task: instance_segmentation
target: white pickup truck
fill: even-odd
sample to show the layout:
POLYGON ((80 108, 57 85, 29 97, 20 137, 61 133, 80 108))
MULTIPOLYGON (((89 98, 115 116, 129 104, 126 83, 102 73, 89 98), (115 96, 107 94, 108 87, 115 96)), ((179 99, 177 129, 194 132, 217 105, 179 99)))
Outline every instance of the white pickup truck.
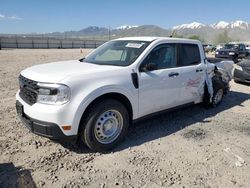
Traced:
POLYGON ((228 82, 217 69, 215 65, 207 61, 204 52, 202 45, 199 41, 194 40, 156 37, 132 37, 113 40, 104 44, 80 60, 65 61, 39 65, 28 68, 22 71, 19 77, 20 89, 16 95, 16 106, 18 115, 27 127, 34 133, 56 140, 72 138, 96 151, 103 151, 112 149, 115 145, 123 139, 129 126, 134 121, 153 114, 185 105, 203 102, 212 106, 218 106, 229 87, 228 82))

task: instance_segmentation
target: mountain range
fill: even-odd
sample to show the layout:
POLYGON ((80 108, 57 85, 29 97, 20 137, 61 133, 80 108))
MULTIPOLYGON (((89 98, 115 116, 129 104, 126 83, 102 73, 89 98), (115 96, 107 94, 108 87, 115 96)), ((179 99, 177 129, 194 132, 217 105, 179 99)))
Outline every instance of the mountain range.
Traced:
POLYGON ((238 20, 236 21, 228 22, 224 21, 220 21, 216 23, 210 25, 197 22, 193 22, 191 23, 178 25, 173 27, 169 29, 165 29, 155 25, 140 25, 142 26, 134 25, 125 25, 115 28, 110 29, 105 27, 91 26, 78 31, 73 31, 57 32, 42 34, 46 36, 77 37, 93 39, 101 39, 106 40, 110 38, 114 38, 132 36, 170 36, 174 32, 178 36, 186 37, 197 36, 205 42, 215 42, 216 38, 221 34, 226 31, 231 40, 238 41, 250 41, 250 24, 247 22, 238 20))
POLYGON ((227 32, 229 38, 233 41, 250 41, 250 24, 247 22, 238 20, 236 21, 229 22, 221 21, 210 25, 196 22, 192 22, 192 23, 175 26, 172 29, 176 31, 179 35, 184 36, 189 36, 196 35, 200 37, 203 41, 208 42, 213 42, 215 43, 218 38, 223 33, 227 32))
POLYGON ((220 21, 214 24, 208 25, 202 23, 194 22, 193 22, 189 24, 184 24, 176 26, 175 26, 172 28, 178 30, 181 29, 199 29, 208 27, 214 29, 244 29, 246 30, 250 29, 250 24, 244 21, 237 20, 237 21, 230 22, 220 21))
POLYGON ((88 27, 78 31, 53 32, 51 33, 41 34, 44 36, 65 37, 79 37, 93 39, 102 39, 107 40, 107 37, 110 35, 111 38, 125 37, 132 36, 168 36, 171 34, 171 30, 164 29, 158 26, 152 25, 131 26, 128 25, 124 25, 119 27, 111 29, 105 27, 91 26, 88 27))

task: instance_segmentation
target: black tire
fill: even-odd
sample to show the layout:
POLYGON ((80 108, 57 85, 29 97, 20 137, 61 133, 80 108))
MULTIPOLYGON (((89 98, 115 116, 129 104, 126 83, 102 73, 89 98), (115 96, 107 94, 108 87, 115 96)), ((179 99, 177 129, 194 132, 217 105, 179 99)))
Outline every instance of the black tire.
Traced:
MULTIPOLYGON (((81 144, 83 143, 87 145, 90 149, 94 151, 101 152, 107 151, 113 149, 117 144, 123 140, 126 134, 129 124, 129 115, 127 110, 125 106, 120 102, 116 100, 112 99, 104 99, 104 100, 97 103, 95 103, 89 111, 85 119, 81 122, 79 136, 80 136, 80 140, 79 140, 81 144), (113 138, 114 140, 109 143, 101 143, 110 139, 110 138, 104 136, 104 139, 100 138, 102 134, 100 134, 105 132, 105 130, 103 129, 100 130, 99 123, 100 119, 102 119, 106 117, 106 113, 110 115, 107 120, 103 120, 102 127, 102 128, 105 128, 105 122, 110 121, 116 122, 112 124, 121 124, 122 121, 122 128, 120 128, 113 138), (115 116, 116 112, 119 115, 116 115, 123 118, 119 118, 119 119, 115 116), (105 114, 105 117, 102 115, 105 114), (117 118, 117 122, 115 119, 117 118), (113 113, 114 111, 114 114, 110 114, 113 113), (100 132, 98 132, 99 129, 100 132)), ((114 125, 113 126, 110 122, 112 130, 114 125)))
POLYGON ((209 107, 210 105, 210 96, 208 90, 207 84, 205 84, 204 89, 204 93, 202 105, 205 107, 209 107))
POLYGON ((203 100, 203 105, 206 107, 214 107, 218 106, 221 102, 225 93, 225 86, 223 82, 220 77, 218 77, 216 76, 212 78, 213 88, 213 94, 212 101, 210 101, 210 96, 208 90, 207 85, 205 84, 203 100), (216 97, 218 94, 218 92, 222 92, 222 95, 221 100, 217 101, 216 98, 216 97))
POLYGON ((235 83, 239 83, 241 82, 235 79, 234 80, 235 83))
POLYGON ((238 55, 235 55, 232 60, 235 62, 233 63, 238 63, 239 62, 238 55))
POLYGON ((225 90, 225 87, 223 81, 222 82, 221 78, 217 78, 219 77, 213 79, 213 94, 212 101, 210 105, 212 106, 210 107, 217 107, 222 101, 223 97, 225 93, 224 94, 225 90), (219 98, 218 100, 218 96, 220 96, 219 98))

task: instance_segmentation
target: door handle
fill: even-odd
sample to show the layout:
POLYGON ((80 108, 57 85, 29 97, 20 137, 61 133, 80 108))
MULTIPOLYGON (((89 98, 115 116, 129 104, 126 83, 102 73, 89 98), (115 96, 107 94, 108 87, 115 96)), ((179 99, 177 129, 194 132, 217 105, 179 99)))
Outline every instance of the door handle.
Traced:
POLYGON ((196 72, 202 72, 204 70, 202 69, 196 69, 196 72))
POLYGON ((171 77, 176 77, 180 74, 176 72, 171 72, 171 74, 170 72, 168 76, 171 77))

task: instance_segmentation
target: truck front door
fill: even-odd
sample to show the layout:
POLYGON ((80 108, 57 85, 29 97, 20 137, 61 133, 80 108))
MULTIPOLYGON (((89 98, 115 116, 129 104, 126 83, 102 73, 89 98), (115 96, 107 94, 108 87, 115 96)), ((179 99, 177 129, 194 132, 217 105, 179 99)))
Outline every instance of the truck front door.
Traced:
POLYGON ((161 44, 154 48, 144 60, 141 64, 139 68, 139 115, 142 116, 168 108, 174 106, 179 97, 181 80, 180 79, 178 68, 176 67, 177 61, 177 48, 176 44, 171 44, 167 43, 165 44, 161 44))

